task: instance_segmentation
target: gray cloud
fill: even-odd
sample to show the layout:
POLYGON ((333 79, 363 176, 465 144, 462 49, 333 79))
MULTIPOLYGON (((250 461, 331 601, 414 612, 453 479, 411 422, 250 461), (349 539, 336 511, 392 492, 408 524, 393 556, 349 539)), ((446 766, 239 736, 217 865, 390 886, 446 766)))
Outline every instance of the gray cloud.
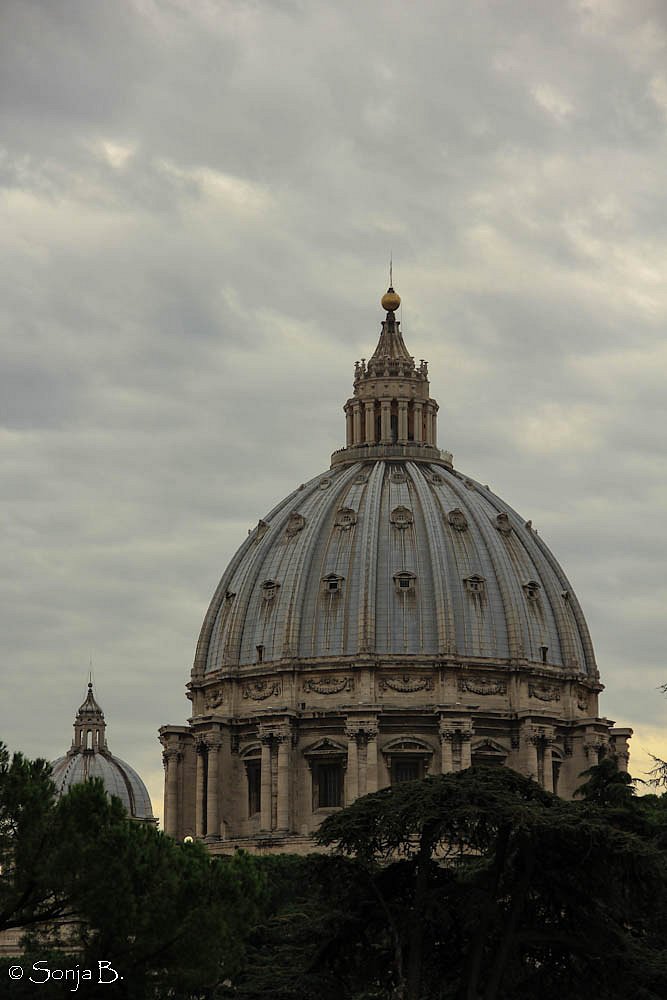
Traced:
POLYGON ((0 316, 4 365, 0 388, 5 573, 0 585, 6 660, 2 737, 12 746, 53 758, 65 749, 91 655, 113 748, 147 775, 158 812, 161 807, 158 725, 188 716, 183 693, 201 620, 218 578, 249 527, 291 489, 323 469, 343 438, 342 404, 349 394, 353 362, 375 347, 389 250, 393 248, 407 342, 416 356, 429 358, 433 393, 441 404, 441 445, 452 449, 459 467, 490 485, 535 524, 567 570, 588 615, 606 687, 604 711, 639 730, 638 749, 661 739, 665 586, 665 354, 667 215, 664 206, 667 18, 663 3, 586 0, 564 4, 351 3, 131 2, 109 6, 62 0, 53 3, 4 3, 0 36, 0 191, 3 202, 0 316))

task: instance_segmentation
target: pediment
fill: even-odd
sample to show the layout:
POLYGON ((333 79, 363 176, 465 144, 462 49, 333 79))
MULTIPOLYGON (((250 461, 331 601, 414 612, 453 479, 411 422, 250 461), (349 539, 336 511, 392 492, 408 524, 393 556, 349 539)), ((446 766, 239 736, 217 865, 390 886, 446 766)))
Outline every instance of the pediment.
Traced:
POLYGON ((504 759, 508 754, 509 750, 496 741, 490 738, 474 741, 471 747, 472 754, 479 754, 480 756, 497 757, 502 756, 504 759))
POLYGON ((318 755, 347 755, 347 747, 329 738, 323 738, 308 746, 303 752, 305 756, 318 755))

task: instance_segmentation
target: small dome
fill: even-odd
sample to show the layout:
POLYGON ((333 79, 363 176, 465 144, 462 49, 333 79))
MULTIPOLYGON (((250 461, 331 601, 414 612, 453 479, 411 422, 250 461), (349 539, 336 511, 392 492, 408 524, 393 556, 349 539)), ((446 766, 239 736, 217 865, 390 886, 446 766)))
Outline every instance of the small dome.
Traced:
POLYGON ((400 295, 394 291, 393 287, 390 286, 387 291, 382 297, 381 302, 382 307, 388 312, 395 312, 399 307, 401 303, 400 295))
POLYGON ((150 797, 142 780, 134 769, 125 762, 107 752, 95 751, 71 752, 52 763, 52 778, 59 795, 66 794, 73 785, 95 778, 101 778, 108 795, 115 796, 120 799, 129 816, 135 819, 152 821, 153 817, 150 797))
POLYGON ((74 738, 71 747, 65 755, 52 762, 52 779, 59 795, 63 795, 74 785, 93 778, 101 779, 108 795, 119 798, 131 818, 155 823, 148 791, 137 772, 125 762, 111 754, 106 742, 106 725, 103 711, 95 699, 91 680, 88 685, 87 696, 77 713, 74 724, 74 738))

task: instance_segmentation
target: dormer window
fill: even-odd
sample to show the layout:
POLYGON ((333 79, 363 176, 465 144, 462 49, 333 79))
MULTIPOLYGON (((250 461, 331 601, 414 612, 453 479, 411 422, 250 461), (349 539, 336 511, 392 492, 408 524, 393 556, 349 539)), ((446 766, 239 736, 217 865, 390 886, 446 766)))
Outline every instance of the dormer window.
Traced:
POLYGON ((408 571, 402 571, 395 574, 393 578, 396 589, 400 593, 407 593, 415 589, 416 575, 408 571))
POLYGON ((456 531, 463 532, 468 529, 468 522, 462 510, 458 508, 456 508, 448 512, 447 517, 448 522, 456 531))
POLYGON ((293 512, 288 520, 286 528, 286 533, 289 538, 299 533, 305 526, 305 518, 299 513, 293 512))
POLYGON ((276 597, 280 584, 273 580, 267 580, 262 585, 262 596, 265 601, 271 601, 276 597))
POLYGON ((495 523, 497 530, 506 535, 510 534, 512 530, 512 527, 507 513, 502 512, 498 514, 495 520, 495 523))
POLYGON ((337 527, 341 528, 343 530, 348 530, 356 524, 357 520, 357 513, 353 509, 344 507, 338 510, 335 523, 337 527))
POLYGON ((390 512, 390 522, 398 529, 405 529, 413 523, 413 515, 411 511, 404 506, 399 506, 390 512))
POLYGON ((332 594, 338 594, 342 589, 342 585, 344 581, 344 578, 335 574, 329 574, 323 578, 323 588, 325 593, 332 594))
POLYGON ((485 591, 485 578, 476 574, 464 579, 464 583, 467 591, 472 594, 477 596, 482 595, 485 591))
POLYGON ((522 586, 527 598, 530 601, 539 601, 541 586, 536 580, 531 580, 522 586))

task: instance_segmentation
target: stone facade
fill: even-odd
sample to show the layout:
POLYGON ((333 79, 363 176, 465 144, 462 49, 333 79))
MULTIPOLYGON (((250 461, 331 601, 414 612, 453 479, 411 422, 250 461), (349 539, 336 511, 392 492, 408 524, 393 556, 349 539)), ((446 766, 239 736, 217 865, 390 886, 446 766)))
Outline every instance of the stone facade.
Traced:
POLYGON ((404 344, 395 310, 400 300, 392 288, 383 300, 387 313, 373 358, 356 364, 353 396, 345 405, 347 446, 334 454, 330 470, 298 488, 260 522, 230 562, 204 620, 188 690, 193 712, 187 726, 164 726, 160 731, 165 769, 165 831, 173 836, 203 838, 216 853, 235 849, 304 851, 312 849, 311 836, 328 813, 391 783, 463 769, 477 762, 510 766, 568 798, 580 783, 580 772, 611 750, 626 767, 630 732, 598 715, 599 675, 584 616, 564 572, 532 526, 487 488, 456 470, 450 453, 437 450, 437 403, 430 397, 426 362, 416 366, 404 344))

